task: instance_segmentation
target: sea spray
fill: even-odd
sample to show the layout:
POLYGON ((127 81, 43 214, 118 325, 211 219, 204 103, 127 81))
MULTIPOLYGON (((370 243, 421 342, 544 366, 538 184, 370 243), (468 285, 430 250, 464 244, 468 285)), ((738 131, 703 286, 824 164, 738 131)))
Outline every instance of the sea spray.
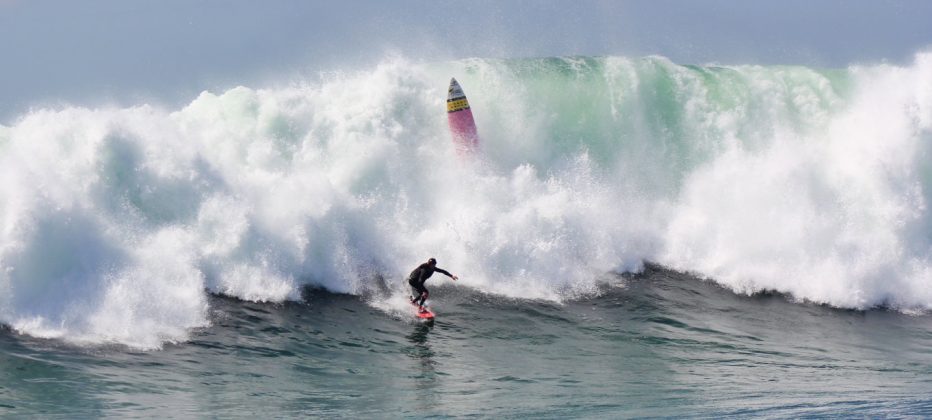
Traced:
POLYGON ((664 240, 667 249, 658 259, 669 266, 698 273, 747 294, 766 289, 792 293, 796 298, 843 307, 862 308, 884 305, 900 308, 929 308, 932 303, 929 236, 927 147, 930 137, 929 79, 932 72, 927 55, 920 55, 913 67, 852 68, 849 76, 855 88, 848 99, 826 111, 818 94, 799 86, 781 87, 774 93, 770 84, 759 95, 773 98, 782 91, 787 95, 784 114, 800 111, 795 119, 775 119, 772 135, 764 137, 765 142, 752 149, 739 141, 684 178, 684 192, 679 198, 664 240))
POLYGON ((837 71, 783 66, 681 66, 661 57, 560 58, 413 63, 393 58, 372 69, 274 89, 237 88, 221 93, 205 92, 180 111, 144 106, 121 109, 60 108, 31 111, 0 131, 0 312, 3 322, 29 334, 82 342, 116 342, 143 348, 186 339, 188 330, 208 324, 206 290, 258 302, 298 299, 304 285, 359 295, 381 283, 402 291, 404 274, 430 255, 461 277, 460 285, 507 296, 559 300, 591 293, 604 272, 638 270, 645 260, 699 274, 743 293, 774 289, 807 300, 855 309, 884 304, 901 309, 928 308, 932 301, 926 285, 930 279, 927 152, 932 112, 930 55, 921 53, 910 67, 870 66, 837 71), (456 159, 443 111, 446 83, 452 75, 470 86, 470 100, 483 137, 482 159, 467 164, 456 159))

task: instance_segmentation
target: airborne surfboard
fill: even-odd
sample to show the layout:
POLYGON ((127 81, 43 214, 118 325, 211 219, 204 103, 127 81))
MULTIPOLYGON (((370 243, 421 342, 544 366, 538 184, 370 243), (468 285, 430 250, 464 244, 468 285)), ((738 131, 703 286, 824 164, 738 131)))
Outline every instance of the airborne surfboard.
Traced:
POLYGON ((461 155, 469 155, 477 150, 479 141, 476 126, 470 106, 462 88, 455 78, 451 78, 448 93, 447 103, 448 121, 453 142, 457 152, 461 155))

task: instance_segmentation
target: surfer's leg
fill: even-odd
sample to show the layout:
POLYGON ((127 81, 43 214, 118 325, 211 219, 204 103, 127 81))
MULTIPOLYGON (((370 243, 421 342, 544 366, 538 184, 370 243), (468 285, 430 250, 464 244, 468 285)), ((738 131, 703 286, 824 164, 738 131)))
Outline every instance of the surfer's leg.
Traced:
POLYGON ((421 285, 417 284, 417 282, 409 279, 409 285, 411 288, 411 297, 410 299, 411 303, 417 303, 420 298, 421 293, 422 295, 423 288, 421 285))
POLYGON ((422 286, 423 291, 422 291, 420 295, 419 306, 423 306, 427 299, 429 295, 429 293, 427 289, 422 286))

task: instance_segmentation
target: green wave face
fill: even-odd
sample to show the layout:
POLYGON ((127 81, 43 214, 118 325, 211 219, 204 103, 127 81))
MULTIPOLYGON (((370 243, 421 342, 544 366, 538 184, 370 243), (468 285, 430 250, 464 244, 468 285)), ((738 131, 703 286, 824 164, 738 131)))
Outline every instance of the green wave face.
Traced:
POLYGON ((827 127, 833 115, 844 109, 852 94, 852 77, 847 70, 822 70, 803 67, 719 66, 691 66, 677 65, 662 57, 631 59, 620 57, 579 57, 520 60, 477 60, 463 64, 475 110, 489 145, 486 152, 513 163, 528 157, 533 163, 547 167, 563 161, 568 156, 585 150, 604 167, 632 166, 663 179, 680 179, 697 166, 734 147, 756 151, 772 143, 777 135, 807 136, 827 127))

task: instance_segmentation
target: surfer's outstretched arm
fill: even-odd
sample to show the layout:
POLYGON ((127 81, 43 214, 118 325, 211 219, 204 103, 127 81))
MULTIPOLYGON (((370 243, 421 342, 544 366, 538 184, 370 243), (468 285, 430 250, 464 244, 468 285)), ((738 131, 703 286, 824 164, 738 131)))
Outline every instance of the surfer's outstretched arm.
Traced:
POLYGON ((451 278, 455 281, 459 278, 458 277, 454 275, 443 269, 436 267, 433 269, 437 272, 439 272, 451 278))

